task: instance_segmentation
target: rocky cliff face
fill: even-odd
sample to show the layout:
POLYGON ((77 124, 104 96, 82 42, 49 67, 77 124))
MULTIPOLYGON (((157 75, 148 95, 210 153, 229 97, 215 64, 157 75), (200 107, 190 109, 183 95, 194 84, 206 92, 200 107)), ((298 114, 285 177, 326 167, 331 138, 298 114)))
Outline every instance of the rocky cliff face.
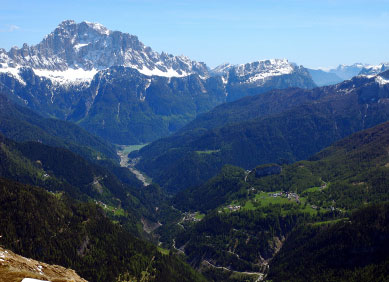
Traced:
POLYGON ((218 67, 210 72, 214 75, 220 75, 227 88, 228 96, 226 101, 233 101, 246 96, 258 94, 274 89, 281 89, 293 87, 304 88, 312 88, 316 86, 312 79, 312 78, 307 69, 289 62, 285 59, 273 59, 269 60, 265 60, 239 65, 233 65, 225 64, 218 67))
POLYGON ((0 50, 0 62, 3 68, 29 67, 40 70, 61 71, 65 71, 69 69, 82 69, 88 71, 95 69, 98 70, 104 69, 114 66, 123 66, 135 68, 144 74, 166 76, 183 76, 196 73, 202 76, 208 76, 208 71, 206 65, 202 63, 195 62, 184 56, 175 56, 165 53, 160 54, 154 51, 140 42, 136 36, 116 31, 112 31, 97 23, 83 22, 78 24, 73 21, 69 20, 61 23, 53 32, 48 35, 38 44, 34 46, 29 46, 25 43, 21 49, 14 47, 8 53, 4 49, 0 50))
POLYGON ((290 81, 289 87, 297 87, 308 88, 316 86, 311 79, 309 72, 303 67, 290 63, 285 59, 272 59, 270 60, 265 60, 239 65, 232 65, 226 64, 216 67, 212 72, 213 74, 222 76, 225 83, 235 84, 238 83, 249 84, 257 86, 263 86, 278 78, 286 79, 286 77, 294 74, 298 74, 305 79, 303 80, 290 81))
POLYGON ((359 74, 362 75, 374 75, 378 74, 387 70, 389 70, 389 63, 382 63, 378 65, 366 66, 362 69, 361 70, 359 74))
POLYGON ((211 77, 205 80, 196 75, 191 75, 183 77, 173 77, 149 76, 142 74, 136 69, 125 67, 111 67, 111 68, 99 71, 90 82, 75 84, 57 84, 49 78, 39 76, 30 68, 20 68, 18 80, 6 73, 0 73, 0 91, 18 103, 28 107, 45 116, 52 116, 77 123, 89 131, 117 144, 133 144, 149 142, 176 131, 199 114, 209 110, 226 101, 226 90, 220 77, 211 77))

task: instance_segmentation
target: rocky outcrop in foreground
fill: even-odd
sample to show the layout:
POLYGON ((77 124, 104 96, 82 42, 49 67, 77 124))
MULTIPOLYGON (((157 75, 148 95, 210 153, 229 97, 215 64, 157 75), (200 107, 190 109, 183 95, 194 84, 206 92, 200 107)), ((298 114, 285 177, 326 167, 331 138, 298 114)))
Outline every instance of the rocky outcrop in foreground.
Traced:
POLYGON ((0 247, 0 282, 19 282, 40 281, 63 282, 88 282, 77 275, 75 271, 71 269, 67 269, 61 266, 55 265, 51 265, 23 257, 0 247))

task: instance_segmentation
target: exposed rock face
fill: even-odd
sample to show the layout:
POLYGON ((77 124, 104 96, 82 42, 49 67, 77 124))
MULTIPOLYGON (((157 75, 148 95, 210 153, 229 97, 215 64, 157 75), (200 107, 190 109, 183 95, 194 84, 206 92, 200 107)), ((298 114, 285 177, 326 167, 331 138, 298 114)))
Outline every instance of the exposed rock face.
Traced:
POLYGON ((282 167, 278 165, 267 165, 269 166, 264 166, 256 168, 255 172, 255 176, 258 178, 267 176, 280 174, 282 171, 282 167))
POLYGON ((112 66, 123 66, 135 68, 146 74, 152 74, 164 76, 183 76, 194 73, 204 76, 208 76, 208 70, 205 64, 192 61, 188 58, 184 56, 174 56, 163 52, 160 54, 154 51, 140 42, 136 36, 125 33, 110 30, 98 23, 82 22, 78 24, 71 20, 68 20, 61 23, 53 32, 48 35, 38 44, 34 46, 23 45, 21 49, 14 47, 8 53, 3 49, 0 50, 0 62, 4 67, 17 67, 28 66, 35 69, 39 69, 63 71, 69 68, 88 70, 96 69, 99 70, 108 68, 112 66))
POLYGON ((35 281, 43 280, 44 281, 67 282, 88 282, 76 274, 74 270, 64 268, 64 267, 56 265, 51 265, 20 256, 8 250, 6 250, 0 247, 0 282, 6 282, 35 281))
POLYGON ((288 85, 291 87, 311 88, 315 86, 308 71, 304 67, 291 63, 289 63, 287 59, 271 59, 269 60, 264 60, 238 65, 225 64, 217 67, 210 72, 214 75, 222 75, 224 83, 238 83, 249 84, 257 86, 262 86, 267 84, 277 78, 280 80, 285 80, 288 76, 297 75, 304 79, 297 80, 288 85))
POLYGON ((359 74, 362 75, 374 75, 378 74, 387 70, 389 70, 389 63, 383 63, 378 65, 372 66, 366 66, 361 70, 359 74))
POLYGON ((226 87, 228 95, 227 101, 233 101, 245 96, 259 94, 274 89, 281 89, 293 87, 304 88, 312 88, 316 86, 312 79, 312 78, 307 69, 289 62, 285 59, 273 59, 269 60, 265 60, 239 65, 233 65, 225 64, 218 67, 210 72, 214 75, 220 75, 226 87))

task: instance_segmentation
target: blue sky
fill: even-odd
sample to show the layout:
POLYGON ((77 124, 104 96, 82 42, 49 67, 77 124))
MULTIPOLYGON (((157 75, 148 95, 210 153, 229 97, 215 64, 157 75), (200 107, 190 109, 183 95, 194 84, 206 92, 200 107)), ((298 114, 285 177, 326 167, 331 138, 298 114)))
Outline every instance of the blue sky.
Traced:
POLYGON ((109 0, 69 0, 65 1, 27 0, 0 0, 0 47, 7 49, 13 46, 21 46, 25 42, 30 45, 38 43, 44 36, 52 31, 63 20, 72 19, 79 23, 84 20, 101 23, 110 29, 137 35, 142 42, 159 52, 164 51, 177 55, 184 54, 194 60, 203 61, 212 67, 225 62, 236 64, 271 58, 285 58, 308 67, 327 67, 358 62, 376 64, 389 61, 389 0, 322 0, 257 0, 225 1, 215 0, 109 0))

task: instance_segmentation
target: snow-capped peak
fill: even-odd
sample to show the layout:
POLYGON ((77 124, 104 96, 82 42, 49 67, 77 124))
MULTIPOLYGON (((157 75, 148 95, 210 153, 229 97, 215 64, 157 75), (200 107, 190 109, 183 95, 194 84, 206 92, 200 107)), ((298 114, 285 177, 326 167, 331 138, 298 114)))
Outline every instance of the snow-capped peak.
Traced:
POLYGON ((260 74, 265 77, 270 76, 288 74, 292 72, 294 67, 289 63, 287 59, 270 59, 268 60, 263 60, 257 61, 250 63, 238 65, 236 68, 238 76, 244 76, 254 74, 260 74))
POLYGON ((86 24, 89 26, 89 27, 97 31, 102 34, 109 35, 111 31, 101 24, 99 23, 94 23, 86 21, 82 22, 86 24))
MULTIPOLYGON (((60 23, 56 29, 45 37, 40 43, 34 46, 23 45, 23 49, 13 48, 8 52, 0 49, 0 63, 3 67, 2 72, 10 68, 30 67, 38 74, 49 78, 58 84, 65 81, 84 82, 86 77, 89 81, 92 73, 99 70, 103 70, 115 66, 133 67, 143 74, 171 77, 180 77, 196 73, 203 77, 208 77, 208 69, 204 63, 192 61, 186 56, 175 56, 163 52, 159 54, 139 41, 136 36, 120 32, 112 32, 101 24, 85 21, 78 23, 72 20, 67 20, 60 23), (73 78, 76 73, 81 75, 81 79, 68 79, 73 78), (82 70, 86 72, 81 74, 82 70)), ((13 71, 14 76, 17 71, 13 71)))
POLYGON ((385 63, 382 63, 378 65, 368 65, 361 69, 359 75, 364 75, 368 76, 371 75, 375 75, 385 71, 389 69, 389 62, 385 63))
POLYGON ((375 82, 379 84, 381 86, 388 85, 389 83, 389 70, 384 72, 383 72, 375 76, 375 82))
POLYGON ((292 73, 295 69, 297 67, 286 59, 269 59, 267 60, 262 60, 256 61, 249 63, 237 65, 225 64, 219 66, 211 71, 215 74, 223 75, 223 82, 232 77, 239 80, 240 83, 251 83, 262 84, 267 80, 272 77, 284 75, 292 73))
POLYGON ((77 23, 73 20, 65 20, 63 21, 59 24, 57 28, 65 28, 67 26, 76 24, 77 23))
POLYGON ((212 73, 216 75, 221 75, 226 73, 233 67, 235 66, 229 63, 225 63, 223 64, 222 64, 218 66, 211 70, 212 73))

